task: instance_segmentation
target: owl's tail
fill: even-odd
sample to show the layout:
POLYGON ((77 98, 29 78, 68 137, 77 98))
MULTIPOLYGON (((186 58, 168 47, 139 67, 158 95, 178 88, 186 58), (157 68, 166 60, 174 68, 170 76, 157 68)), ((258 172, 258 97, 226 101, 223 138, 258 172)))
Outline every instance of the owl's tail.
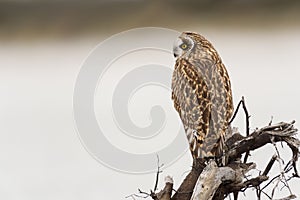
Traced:
POLYGON ((199 140, 199 135, 196 134, 198 133, 190 129, 187 129, 186 132, 188 140, 190 146, 190 150, 193 157, 193 159, 202 158, 217 158, 222 157, 225 144, 225 134, 221 134, 221 136, 219 139, 215 139, 215 141, 209 141, 204 139, 206 138, 200 139, 199 140))

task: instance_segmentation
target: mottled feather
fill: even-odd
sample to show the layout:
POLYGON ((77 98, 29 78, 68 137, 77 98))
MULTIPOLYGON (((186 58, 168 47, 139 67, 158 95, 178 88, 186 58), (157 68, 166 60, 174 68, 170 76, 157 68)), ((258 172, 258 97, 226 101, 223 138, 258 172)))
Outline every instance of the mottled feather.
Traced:
POLYGON ((223 148, 225 135, 233 110, 232 96, 229 76, 226 69, 212 44, 202 36, 196 33, 185 32, 179 37, 183 41, 191 39, 194 43, 190 49, 177 58, 172 79, 172 97, 175 108, 179 114, 184 126, 190 146, 190 149, 194 158, 212 157, 221 155, 223 148))

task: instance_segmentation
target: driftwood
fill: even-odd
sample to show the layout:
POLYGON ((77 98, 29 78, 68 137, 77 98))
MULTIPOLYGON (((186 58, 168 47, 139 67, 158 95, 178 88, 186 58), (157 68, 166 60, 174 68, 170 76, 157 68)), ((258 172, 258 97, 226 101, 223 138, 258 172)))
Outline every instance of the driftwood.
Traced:
POLYGON ((191 199, 193 200, 204 199, 211 200, 214 196, 215 193, 219 187, 222 183, 223 182, 228 181, 235 182, 237 176, 236 171, 229 167, 218 167, 216 162, 213 159, 209 161, 209 162, 200 175, 197 182, 191 199))
MULTIPOLYGON (((250 170, 255 168, 255 163, 244 163, 240 161, 240 157, 247 152, 260 148, 269 143, 276 145, 276 142, 285 142, 289 147, 292 150, 293 156, 283 169, 278 176, 271 179, 269 183, 276 181, 276 179, 282 181, 286 181, 286 187, 288 187, 287 180, 284 175, 292 170, 294 171, 289 179, 295 177, 299 177, 296 167, 296 163, 298 159, 300 142, 295 136, 297 134, 297 130, 294 126, 294 121, 290 123, 283 122, 261 128, 256 130, 247 137, 243 137, 238 133, 236 133, 230 138, 226 142, 228 149, 225 153, 228 157, 228 163, 223 167, 218 167, 215 161, 211 160, 207 162, 201 159, 194 160, 193 167, 173 196, 171 196, 173 188, 173 181, 170 177, 166 179, 166 184, 163 190, 156 194, 157 193, 152 192, 148 194, 139 190, 139 194, 144 194, 149 196, 156 200, 212 200, 222 200, 231 193, 236 194, 241 191, 244 191, 248 188, 253 187, 257 189, 258 200, 262 194, 266 195, 273 199, 272 194, 268 195, 263 191, 269 184, 263 187, 260 187, 261 183, 265 182, 270 179, 267 175, 276 161, 280 162, 279 154, 275 154, 266 165, 265 170, 257 177, 245 179, 244 176, 250 170)), ((285 200, 292 199, 296 199, 295 195, 291 193, 285 200)))
MULTIPOLYGON (((152 192, 149 194, 139 190, 139 194, 134 194, 134 197, 141 197, 139 195, 143 194, 142 198, 151 197, 156 200, 224 200, 228 195, 233 194, 235 200, 238 199, 238 193, 243 192, 249 188, 255 188, 258 200, 264 195, 269 199, 275 199, 275 190, 281 182, 290 192, 290 196, 280 199, 283 200, 295 199, 296 197, 292 192, 287 182, 293 178, 300 178, 296 166, 296 162, 298 161, 300 141, 296 138, 297 130, 294 126, 295 120, 289 123, 283 122, 275 124, 270 124, 251 133, 247 133, 245 137, 237 133, 233 134, 226 142, 226 148, 224 153, 226 162, 222 167, 218 161, 213 159, 209 160, 197 159, 193 161, 193 166, 190 172, 185 178, 177 190, 173 190, 173 181, 169 176, 166 180, 165 188, 158 193, 152 192), (256 177, 246 177, 245 174, 256 167, 256 163, 248 163, 247 159, 251 151, 261 148, 268 143, 274 145, 275 149, 275 153, 266 165, 266 168, 256 177), (279 142, 285 142, 292 151, 292 156, 285 166, 283 166, 283 158, 280 157, 279 151, 275 145, 279 142), (278 163, 281 169, 280 174, 270 179, 268 175, 271 170, 274 163, 278 163), (264 190, 270 186, 272 182, 275 186, 271 194, 267 194, 264 190), (171 191, 175 191, 173 195, 171 191), (243 162, 241 157, 244 157, 243 162), (290 176, 286 177, 288 173, 290 176)), ((158 167, 156 183, 157 183, 160 170, 158 167)), ((247 129, 249 128, 248 115, 246 113, 247 121, 247 129)), ((244 101, 242 103, 245 109, 244 101)), ((132 195, 128 197, 133 197, 132 195)))

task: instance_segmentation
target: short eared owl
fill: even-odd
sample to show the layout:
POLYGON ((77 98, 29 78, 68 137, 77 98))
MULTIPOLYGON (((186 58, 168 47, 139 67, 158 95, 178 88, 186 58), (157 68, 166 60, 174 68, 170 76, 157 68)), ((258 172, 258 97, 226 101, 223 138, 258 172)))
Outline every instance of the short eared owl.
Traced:
POLYGON ((217 157, 221 155, 223 149, 226 131, 228 127, 228 123, 232 115, 233 111, 232 95, 230 82, 228 74, 217 52, 210 42, 202 36, 196 33, 190 32, 183 32, 179 37, 174 44, 173 51, 176 61, 172 79, 172 97, 175 108, 179 114, 185 129, 193 158, 217 157))

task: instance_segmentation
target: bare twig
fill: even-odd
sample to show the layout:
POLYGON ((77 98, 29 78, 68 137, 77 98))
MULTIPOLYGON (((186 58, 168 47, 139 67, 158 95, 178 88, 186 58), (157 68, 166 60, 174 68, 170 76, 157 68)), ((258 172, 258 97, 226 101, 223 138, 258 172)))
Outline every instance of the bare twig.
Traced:
POLYGON ((241 102, 239 102, 235 111, 230 121, 229 122, 230 125, 236 117, 237 114, 239 110, 240 106, 242 103, 243 99, 241 100, 239 101, 241 102))
POLYGON ((272 167, 274 163, 277 158, 277 156, 275 155, 273 155, 267 166, 264 171, 262 175, 268 176, 267 175, 272 167))
MULTIPOLYGON (((246 136, 249 136, 250 132, 250 125, 249 120, 250 116, 246 106, 245 99, 243 95, 242 98, 238 104, 236 111, 235 111, 233 116, 230 121, 229 124, 231 124, 235 118, 238 112, 241 105, 242 105, 245 115, 246 123, 246 136)), ((247 151, 244 157, 244 161, 242 162, 246 163, 248 158, 250 154, 250 153, 251 152, 247 151)))
MULTIPOLYGON (((285 175, 293 168, 292 164, 293 162, 294 161, 290 160, 283 169, 282 163, 283 165, 283 160, 284 159, 280 158, 279 151, 277 148, 275 143, 273 143, 276 151, 276 155, 273 156, 264 172, 264 174, 267 174, 271 167, 277 159, 279 166, 280 170, 280 174, 272 178, 263 188, 259 190, 259 195, 263 192, 264 194, 266 194, 262 191, 266 188, 272 183, 276 180, 275 185, 272 190, 271 197, 272 200, 273 198, 275 193, 275 189, 278 188, 280 182, 281 183, 283 184, 283 187, 280 189, 287 188, 290 193, 290 196, 286 198, 294 197, 295 196, 292 192, 289 186, 288 182, 293 176, 288 179, 287 179, 285 175)), ((284 199, 286 199, 285 197, 284 199)))
POLYGON ((250 132, 250 125, 249 120, 250 116, 246 107, 245 99, 246 98, 242 97, 242 105, 245 113, 246 119, 246 135, 249 136, 250 132))
POLYGON ((161 168, 164 164, 159 165, 161 164, 160 163, 159 157, 157 154, 157 167, 156 178, 154 187, 153 191, 151 190, 150 189, 150 193, 145 192, 139 189, 138 190, 139 194, 132 194, 128 196, 126 196, 126 198, 130 198, 131 196, 131 198, 135 199, 134 197, 142 198, 146 198, 151 197, 154 199, 158 199, 157 196, 157 194, 155 192, 157 189, 159 178, 159 174, 162 173, 161 168))
POLYGON ((290 195, 290 196, 284 198, 278 199, 273 199, 276 200, 289 200, 298 198, 294 195, 290 195))
POLYGON ((242 98, 238 104, 238 105, 233 115, 233 116, 229 122, 229 124, 231 124, 235 118, 239 110, 241 104, 242 105, 243 109, 245 113, 246 119, 246 135, 249 136, 250 131, 250 127, 249 129, 250 125, 249 120, 250 116, 247 109, 245 102, 245 99, 243 95, 242 98))
POLYGON ((163 171, 160 170, 162 166, 163 167, 164 164, 162 164, 160 165, 159 157, 157 154, 157 168, 156 179, 153 191, 155 192, 157 189, 159 178, 159 174, 163 171))
POLYGON ((139 189, 138 190, 140 194, 143 194, 147 196, 145 198, 151 195, 147 193, 142 191, 139 189))
POLYGON ((124 197, 126 198, 130 198, 130 197, 135 200, 135 197, 140 198, 147 198, 151 195, 147 193, 142 191, 139 189, 138 190, 139 194, 131 194, 131 195, 124 197))
POLYGON ((268 125, 271 126, 273 122, 273 116, 271 116, 271 119, 268 125))

